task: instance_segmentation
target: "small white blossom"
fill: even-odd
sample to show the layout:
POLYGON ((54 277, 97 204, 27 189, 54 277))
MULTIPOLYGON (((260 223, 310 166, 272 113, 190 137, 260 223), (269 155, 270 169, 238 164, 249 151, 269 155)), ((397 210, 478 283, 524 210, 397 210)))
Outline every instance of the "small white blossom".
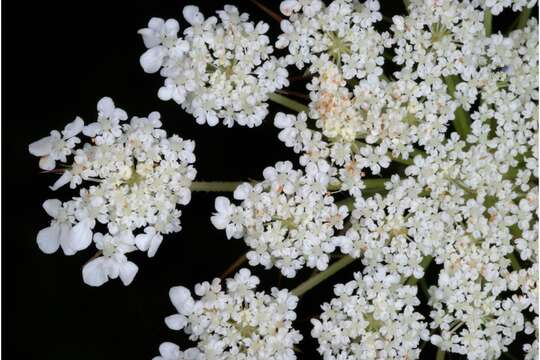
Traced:
POLYGON ((83 281, 93 286, 100 286, 110 278, 120 277, 124 284, 129 284, 137 271, 137 266, 128 260, 125 254, 137 249, 147 252, 149 257, 154 256, 163 239, 162 235, 180 231, 180 211, 176 205, 186 205, 191 199, 190 186, 196 172, 191 164, 196 160, 193 154, 194 145, 193 141, 186 141, 175 135, 169 137, 161 127, 160 114, 154 111, 145 118, 133 117, 128 123, 125 111, 116 107, 110 98, 103 98, 98 103, 98 120, 85 126, 80 118, 64 128, 62 144, 52 145, 53 151, 46 151, 53 135, 32 144, 29 149, 35 156, 44 156, 63 163, 63 174, 51 188, 55 190, 68 183, 73 190, 83 184, 88 186, 79 188, 79 195, 64 203, 55 199, 46 201, 43 206, 52 219, 50 226, 40 231, 37 237, 38 246, 44 253, 54 253, 60 246, 66 255, 71 255, 88 247, 93 241, 101 254, 83 267, 83 281), (92 139, 75 150, 74 146, 81 141, 74 136, 81 132, 92 139), (97 231, 97 227, 106 227, 107 233, 103 234, 97 231), (57 150, 63 147, 63 156, 57 155, 57 150), (67 157, 73 154, 71 164, 67 157), (138 233, 140 229, 144 229, 144 233, 138 233))
POLYGON ((171 300, 178 313, 167 317, 165 321, 168 327, 174 330, 183 330, 191 340, 197 342, 196 346, 182 353, 174 344, 165 343, 160 346, 160 352, 163 359, 210 359, 214 358, 225 359, 297 359, 293 348, 302 338, 299 332, 292 327, 292 323, 296 318, 295 310, 298 298, 287 291, 272 288, 270 294, 254 291, 260 280, 247 269, 240 269, 234 277, 226 280, 226 285, 222 286, 220 279, 216 278, 211 283, 204 282, 195 286, 195 294, 201 299, 194 299, 188 289, 180 286, 171 288, 169 294, 171 300))

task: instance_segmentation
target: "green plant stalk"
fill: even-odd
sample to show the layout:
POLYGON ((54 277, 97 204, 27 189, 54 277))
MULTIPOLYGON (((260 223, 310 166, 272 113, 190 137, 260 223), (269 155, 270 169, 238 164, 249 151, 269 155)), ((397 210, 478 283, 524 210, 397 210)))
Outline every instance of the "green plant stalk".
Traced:
POLYGON ((280 94, 272 93, 268 94, 270 100, 289 109, 299 112, 306 112, 306 114, 309 110, 308 106, 305 105, 289 98, 280 94))
POLYGON ((490 12, 491 11, 487 9, 485 10, 484 11, 484 24, 485 34, 486 36, 490 36, 492 33, 492 13, 490 12))
POLYGON ((440 349, 439 348, 436 354, 436 360, 444 360, 445 358, 445 351, 443 351, 440 349))
POLYGON ((514 253, 512 253, 508 254, 508 256, 509 260, 510 258, 512 269, 515 271, 519 271, 521 268, 521 266, 518 259, 515 255, 514 253))
MULTIPOLYGON (((376 191, 385 190, 385 183, 391 180, 390 178, 371 178, 367 179, 362 179, 362 183, 363 182, 365 186, 364 190, 369 190, 376 191)), ((341 186, 341 184, 337 183, 339 184, 332 185, 328 187, 329 192, 330 191, 335 191, 340 190, 341 186)))
POLYGON ((325 270, 310 278, 295 288, 290 292, 294 295, 300 297, 314 287, 321 283, 328 278, 351 263, 356 260, 350 256, 346 255, 339 260, 335 262, 331 265, 325 270))
POLYGON ((411 0, 403 0, 403 1, 405 8, 406 12, 409 13, 410 1, 411 0))
MULTIPOLYGON (((462 139, 466 139, 466 137, 470 131, 470 121, 468 113, 460 106, 455 110, 455 117, 453 123, 455 129, 461 137, 462 139)), ((457 77, 453 75, 444 78, 444 82, 446 83, 448 89, 448 93, 454 98, 454 95, 457 83, 457 77)))
POLYGON ((193 181, 190 187, 190 191, 209 192, 233 192, 238 186, 245 182, 237 182, 229 181, 224 182, 204 181, 193 181))
POLYGON ((531 14, 531 8, 525 7, 520 14, 518 18, 517 26, 516 27, 517 29, 521 29, 525 27, 531 14))

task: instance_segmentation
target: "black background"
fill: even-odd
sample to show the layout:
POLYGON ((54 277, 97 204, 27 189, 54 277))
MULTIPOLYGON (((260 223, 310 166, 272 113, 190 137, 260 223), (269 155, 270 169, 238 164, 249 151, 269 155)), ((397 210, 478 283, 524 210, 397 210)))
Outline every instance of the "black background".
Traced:
MULTIPOLYGON (((49 218, 40 205, 48 198, 69 199, 73 193, 67 189, 54 193, 48 189, 57 175, 39 174, 38 159, 28 154, 28 144, 45 136, 53 129, 60 130, 77 115, 90 122, 95 120, 97 100, 108 95, 131 116, 144 116, 155 110, 160 111, 165 130, 196 141, 198 180, 236 180, 259 179, 263 169, 277 161, 297 158, 277 138, 270 116, 262 126, 254 129, 200 126, 174 102, 163 102, 155 96, 163 80, 156 74, 145 74, 139 66, 139 57, 145 50, 137 30, 144 27, 152 16, 180 19, 183 6, 192 3, 201 7, 207 17, 228 2, 251 14, 251 18, 269 22, 274 36, 279 30, 278 24, 247 0, 202 2, 173 0, 121 1, 92 0, 80 2, 34 1, 4 2, 3 35, 3 142, 2 146, 3 196, 2 250, 3 258, 3 351, 7 359, 148 359, 158 354, 158 345, 165 340, 187 345, 186 335, 167 329, 163 317, 174 313, 167 294, 170 286, 183 285, 192 289, 195 284, 219 276, 246 248, 241 240, 226 240, 224 232, 215 230, 209 220, 216 194, 194 194, 191 203, 183 209, 181 233, 166 236, 155 258, 150 259, 138 252, 129 255, 140 268, 132 285, 124 287, 118 279, 110 281, 100 288, 92 288, 82 283, 81 266, 95 253, 91 248, 68 258, 60 251, 52 255, 43 254, 34 242, 38 231, 48 225, 49 218)), ((318 314, 319 304, 330 299, 332 283, 352 279, 350 270, 306 295, 298 308, 299 318, 296 326, 305 331, 301 358, 317 359, 315 342, 309 339, 309 318, 318 314)), ((292 288, 310 275, 310 271, 301 272, 295 280, 282 280, 276 270, 266 271, 259 267, 252 270, 261 277, 266 288, 277 285, 292 288)), ((383 2, 386 15, 402 11, 400 2, 383 2)), ((267 6, 277 9, 279 1, 266 1, 267 6)), ((430 359, 433 352, 428 345, 423 355, 430 359)))

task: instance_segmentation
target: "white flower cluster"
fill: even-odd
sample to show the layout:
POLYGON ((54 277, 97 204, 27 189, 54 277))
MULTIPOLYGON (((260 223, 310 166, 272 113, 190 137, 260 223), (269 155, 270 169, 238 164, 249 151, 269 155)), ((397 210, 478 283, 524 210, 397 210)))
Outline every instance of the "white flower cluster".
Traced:
MULTIPOLYGON (((322 305, 322 315, 314 320, 311 335, 319 341, 318 352, 326 359, 417 359, 424 340, 439 351, 460 354, 471 360, 498 359, 522 332, 528 337, 522 350, 526 359, 538 359, 538 234, 538 19, 528 18, 536 0, 407 0, 407 13, 383 19, 377 0, 282 0, 280 10, 285 15, 276 47, 288 53, 281 58, 274 57, 265 22, 256 24, 232 5, 206 19, 195 5, 185 7, 182 14, 189 25, 179 38, 180 23, 152 17, 147 27, 139 31, 148 50, 139 59, 145 72, 159 72, 166 82, 157 95, 164 100, 174 100, 195 117, 198 123, 256 126, 266 117, 269 97, 299 114, 277 113, 274 120, 281 141, 299 155, 299 168, 285 160, 263 170, 263 181, 240 184, 234 191, 235 203, 223 196, 217 197, 211 223, 230 238, 243 239, 249 248, 246 256, 251 266, 277 267, 285 277, 293 278, 304 266, 329 273, 314 275, 292 292, 273 288, 270 294, 254 291, 260 280, 244 268, 222 286, 220 279, 196 285, 197 301, 185 287, 172 288, 169 295, 178 313, 165 318, 168 328, 184 331, 196 345, 184 351, 171 342, 162 343, 156 360, 251 359, 295 359, 294 346, 303 338, 292 326, 299 294, 356 259, 364 265, 351 282, 334 287, 335 298, 322 305), (288 64, 303 70, 308 97, 305 105, 274 92, 288 85, 288 64), (506 33, 493 33, 492 20, 506 8, 522 12, 506 33), (419 311, 418 287, 424 291, 425 318, 419 311), (347 255, 329 267, 334 252, 347 255)), ((82 269, 85 282, 95 286, 119 276, 127 285, 138 269, 124 254, 139 249, 153 256, 164 234, 181 230, 177 206, 189 203, 191 182, 195 178, 193 143, 174 136, 168 138, 156 113, 126 122, 128 116, 106 97, 98 103, 99 121, 85 126, 81 118, 29 146, 32 154, 40 157, 40 168, 54 172, 59 161, 65 169, 53 189, 69 183, 73 189, 85 181, 97 182, 69 201, 47 200, 43 205, 54 221, 38 234, 38 245, 49 254, 61 247, 68 256, 89 246, 93 239, 100 253, 82 269), (81 132, 93 140, 76 150, 81 132), (97 223, 108 225, 105 235, 94 230, 97 223)))
POLYGON ((473 2, 476 3, 480 2, 480 3, 484 9, 489 10, 493 15, 497 15, 501 13, 504 8, 511 8, 515 12, 521 11, 526 8, 533 8, 537 1, 538 0, 481 0, 477 0, 473 2))
POLYGON ((221 280, 217 278, 210 283, 204 282, 195 286, 195 293, 201 299, 195 300, 188 289, 180 286, 171 288, 169 293, 170 298, 178 313, 167 317, 165 321, 168 327, 174 330, 184 330, 192 341, 197 341, 197 346, 183 352, 173 343, 163 343, 160 347, 160 355, 153 360, 238 359, 279 360, 296 359, 293 348, 302 338, 299 332, 292 328, 292 323, 296 318, 295 310, 298 298, 285 290, 271 289, 271 294, 254 291, 260 280, 247 269, 240 269, 234 277, 226 280, 226 288, 222 288, 221 280))
POLYGON ((338 207, 327 190, 331 177, 330 168, 326 162, 310 163, 306 168, 306 173, 293 169, 292 162, 279 162, 273 167, 268 167, 263 171, 264 181, 254 184, 244 183, 235 190, 234 198, 242 201, 240 206, 234 205, 225 197, 218 197, 215 203, 217 212, 211 218, 213 224, 216 228, 225 230, 228 238, 242 238, 251 249, 246 255, 251 265, 262 265, 268 268, 275 266, 287 277, 294 277, 297 271, 305 266, 322 270, 327 268, 330 254, 335 250, 335 229, 343 229, 343 221, 348 215, 347 207, 343 205, 338 207))
MULTIPOLYGON (((283 33, 278 43, 289 47, 290 59, 304 59, 296 64, 311 63, 312 78, 307 87, 310 92, 309 110, 295 115, 277 113, 274 123, 280 130, 279 139, 299 154, 302 167, 326 161, 338 189, 349 192, 353 206, 345 234, 334 237, 334 244, 344 253, 361 260, 365 267, 363 276, 375 277, 385 268, 387 280, 401 284, 406 279, 421 279, 433 258, 440 271, 436 285, 429 288, 431 343, 442 350, 465 355, 470 359, 496 358, 506 351, 519 332, 532 334, 538 321, 538 34, 537 22, 531 18, 524 28, 501 34, 485 35, 483 6, 497 14, 497 2, 439 0, 431 2, 416 0, 410 2, 409 15, 393 17, 389 35, 383 34, 379 50, 363 55, 373 60, 390 47, 389 57, 398 68, 392 75, 369 77, 351 73, 345 58, 334 55, 332 47, 317 49, 337 34, 323 22, 335 16, 332 24, 347 27, 352 9, 379 9, 374 4, 335 0, 326 7, 323 3, 291 0, 282 2, 281 11, 292 18, 282 22, 283 33), (366 174, 377 174, 388 167, 395 173, 369 198, 371 186, 366 174), (391 162, 412 165, 402 170, 391 162)), ((325 328, 318 320, 313 335, 319 338, 319 352, 327 359, 341 359, 362 350, 362 358, 394 358, 387 346, 370 353, 360 346, 369 342, 354 335, 339 337, 352 331, 347 317, 358 300, 340 287, 336 298, 323 307, 323 315, 335 319, 325 328)), ((419 354, 415 349, 421 336, 417 335, 415 346, 396 344, 394 350, 408 358, 417 358, 419 354)), ((527 358, 535 358, 537 343, 524 346, 527 358)), ((534 2, 514 2, 515 9, 534 6, 534 2)), ((354 52, 352 44, 347 44, 341 55, 354 52)), ((373 331, 384 338, 386 329, 377 328, 373 331)))
POLYGON ((147 27, 139 31, 148 50, 141 56, 140 62, 145 72, 152 73, 159 71, 161 76, 165 78, 164 86, 159 89, 158 97, 163 100, 174 100, 195 117, 198 124, 216 125, 220 118, 229 128, 235 124, 251 127, 260 125, 268 113, 267 106, 268 94, 288 85, 288 74, 284 62, 270 55, 273 50, 266 35, 268 24, 261 22, 256 24, 248 21, 248 14, 240 13, 236 7, 228 5, 222 10, 217 12, 219 19, 213 16, 206 19, 196 6, 186 6, 183 10, 183 16, 190 26, 184 30, 183 37, 178 37, 180 26, 176 20, 172 19, 165 21, 159 18, 151 18, 147 27))
POLYGON ((354 280, 344 284, 336 285, 334 292, 336 297, 329 302, 322 305, 323 312, 319 319, 312 319, 313 327, 311 335, 319 341, 319 351, 325 359, 413 359, 418 357, 420 351, 418 347, 421 340, 428 340, 429 332, 421 314, 414 310, 421 303, 416 296, 417 288, 412 286, 403 286, 400 282, 400 278, 380 265, 374 269, 369 269, 363 277, 360 272, 354 274, 354 280))
POLYGON ((69 183, 72 189, 87 183, 88 187, 80 188, 79 195, 65 202, 55 199, 44 201, 43 208, 53 218, 50 226, 40 231, 37 237, 38 246, 45 253, 54 253, 60 247, 67 256, 88 248, 93 241, 100 252, 83 267, 83 281, 89 285, 100 286, 110 278, 120 277, 125 286, 132 281, 138 269, 136 265, 127 259, 126 254, 135 250, 146 251, 149 257, 154 256, 165 234, 180 231, 180 211, 176 206, 189 204, 191 198, 190 185, 197 172, 191 164, 195 161, 193 141, 184 140, 176 135, 168 137, 166 131, 161 128, 160 114, 154 111, 145 118, 134 117, 128 122, 126 112, 116 107, 110 98, 104 97, 97 104, 98 120, 85 126, 82 119, 77 118, 61 132, 52 131, 51 135, 29 145, 29 153, 40 157, 40 167, 45 170, 54 170, 57 161, 61 162, 62 175, 51 188, 55 190, 69 183), (81 132, 91 140, 75 150, 81 141, 78 136, 81 132), (107 233, 102 233, 96 228, 100 224, 106 225, 107 233), (69 164, 68 157, 72 155, 73 162, 69 164), (144 228, 144 232, 135 233, 144 228))
POLYGON ((303 68, 304 64, 313 64, 310 72, 317 72, 318 68, 317 62, 325 62, 331 59, 339 65, 346 79, 366 79, 370 82, 376 81, 383 72, 382 66, 384 62, 383 53, 384 47, 389 45, 388 38, 388 33, 381 34, 374 29, 373 24, 383 19, 378 1, 369 0, 362 3, 351 0, 336 0, 327 6, 320 0, 307 1, 297 0, 288 0, 281 3, 280 8, 281 12, 290 18, 281 22, 281 28, 283 32, 279 37, 276 44, 276 48, 287 48, 289 53, 285 58, 289 64, 295 64, 299 68, 303 68))

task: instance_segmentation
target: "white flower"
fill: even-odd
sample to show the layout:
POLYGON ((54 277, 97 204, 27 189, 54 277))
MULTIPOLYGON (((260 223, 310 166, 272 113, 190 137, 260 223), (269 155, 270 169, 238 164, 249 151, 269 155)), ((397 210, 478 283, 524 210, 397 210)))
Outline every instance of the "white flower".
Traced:
POLYGON ((240 14, 236 7, 227 4, 223 10, 217 12, 218 17, 213 16, 206 19, 196 6, 189 5, 184 8, 183 16, 191 26, 185 29, 182 37, 178 38, 179 26, 178 22, 172 19, 166 20, 152 17, 147 28, 139 30, 147 49, 139 60, 145 72, 152 73, 159 71, 165 79, 164 86, 159 89, 158 97, 164 101, 173 100, 196 118, 197 123, 215 126, 221 119, 224 124, 230 127, 234 124, 251 127, 260 125, 268 112, 267 107, 268 94, 288 85, 287 72, 283 61, 270 56, 273 50, 266 35, 269 26, 262 22, 257 23, 249 22, 247 14, 240 14))
POLYGON ((429 332, 421 314, 414 310, 421 303, 416 296, 417 288, 410 286, 404 286, 399 283, 399 276, 387 272, 385 267, 381 266, 375 269, 369 268, 364 270, 365 274, 355 273, 355 280, 345 284, 336 285, 334 291, 336 297, 329 302, 322 305, 323 312, 319 319, 312 319, 313 328, 310 334, 317 339, 319 343, 318 351, 326 359, 350 359, 354 358, 371 359, 394 359, 401 358, 414 359, 418 358, 420 351, 418 347, 421 340, 427 340, 429 332))
POLYGON ((83 129, 84 124, 81 118, 77 117, 74 121, 68 124, 61 133, 55 130, 51 131, 50 135, 35 142, 29 145, 29 151, 32 155, 40 157, 39 167, 44 170, 53 170, 56 165, 56 161, 66 162, 66 158, 72 153, 72 149, 81 141, 77 136, 83 129))
POLYGON ((347 206, 335 206, 332 196, 327 192, 332 170, 325 161, 317 163, 310 163, 306 168, 306 174, 292 169, 292 162, 279 162, 273 167, 266 168, 263 172, 265 180, 252 186, 246 183, 239 186, 234 193, 234 197, 243 202, 238 206, 230 203, 230 200, 224 197, 218 197, 215 202, 216 212, 211 218, 212 223, 216 228, 226 230, 227 238, 242 238, 251 249, 247 254, 250 264, 255 265, 261 264, 267 268, 277 266, 286 277, 294 277, 297 271, 305 266, 322 270, 326 269, 330 259, 329 255, 335 250, 334 232, 343 227, 343 221, 348 215, 347 206))
POLYGON ((223 359, 296 359, 293 348, 302 338, 299 332, 292 328, 292 323, 296 318, 295 310, 298 298, 287 291, 272 288, 270 295, 263 292, 254 292, 260 280, 247 269, 240 269, 234 277, 226 280, 226 287, 222 287, 220 279, 214 279, 212 283, 204 282, 195 286, 195 293, 201 299, 195 300, 188 289, 180 286, 171 288, 169 296, 178 313, 167 317, 165 321, 168 327, 174 330, 182 330, 190 336, 190 340, 197 341, 197 346, 182 353, 174 344, 160 345, 160 352, 163 360, 191 358, 196 359, 218 358, 223 359))
POLYGON ((203 356, 197 348, 190 348, 185 351, 181 351, 179 347, 175 344, 168 342, 163 342, 159 347, 160 356, 153 357, 153 360, 204 360, 203 356))
MULTIPOLYGON (((195 161, 193 142, 184 140, 176 135, 168 137, 162 126, 159 113, 153 112, 146 118, 133 117, 128 123, 125 111, 116 107, 110 98, 103 98, 98 103, 98 120, 84 127, 83 121, 79 119, 65 127, 64 134, 65 141, 74 143, 62 159, 54 158, 64 162, 65 171, 51 188, 55 190, 69 183, 72 189, 82 185, 77 196, 63 204, 58 200, 49 200, 44 203, 45 210, 53 219, 50 226, 40 231, 37 239, 39 248, 46 253, 53 253, 61 246, 66 255, 71 255, 90 246, 93 242, 103 255, 89 262, 83 269, 83 280, 90 285, 99 286, 110 278, 120 277, 124 284, 129 284, 138 270, 136 265, 126 259, 125 254, 138 249, 153 257, 166 234, 180 231, 180 210, 177 205, 187 205, 191 199, 190 185, 197 173, 191 164, 195 161), (72 137, 81 131, 93 139, 78 149, 72 149, 79 139, 72 137), (95 230, 95 226, 107 226, 108 234, 103 235, 95 230), (72 163, 68 163, 67 155, 73 153, 72 163)), ((36 148, 42 149, 42 145, 30 147, 35 154, 42 156, 45 152, 35 152, 36 148)))

